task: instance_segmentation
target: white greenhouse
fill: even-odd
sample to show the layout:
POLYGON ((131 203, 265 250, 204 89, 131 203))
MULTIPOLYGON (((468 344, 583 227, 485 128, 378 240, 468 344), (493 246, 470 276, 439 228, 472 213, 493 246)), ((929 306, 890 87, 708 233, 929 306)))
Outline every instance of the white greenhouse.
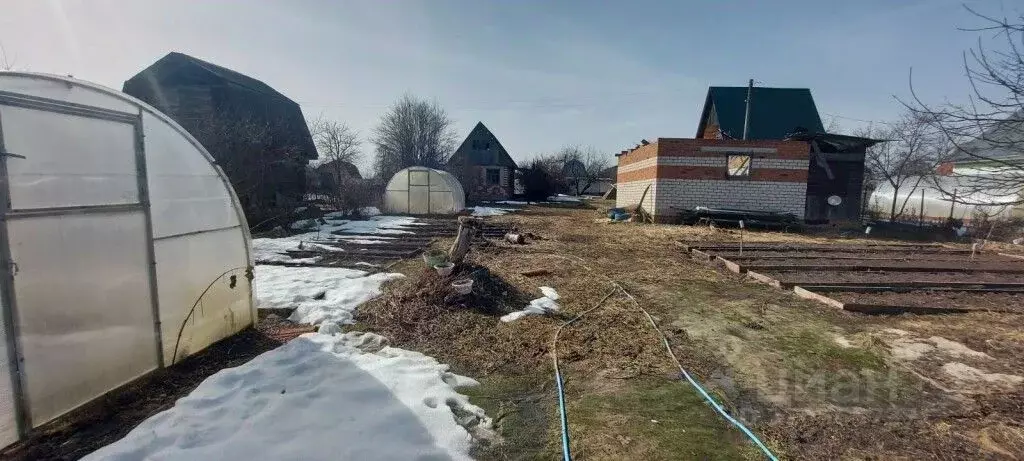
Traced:
POLYGON ((205 149, 180 126, 149 106, 120 92, 69 78, 37 74, 0 72, 0 213, 4 214, 0 229, 0 307, 2 311, 0 378, 0 446, 10 445, 29 431, 145 374, 172 364, 254 323, 248 229, 241 207, 225 175, 205 149))
MULTIPOLYGON (((962 191, 978 189, 971 184, 972 178, 968 176, 936 176, 938 177, 920 179, 916 177, 909 178, 896 196, 897 211, 905 204, 906 221, 916 222, 921 216, 927 221, 940 222, 950 217, 967 221, 977 216, 985 216, 989 218, 1003 219, 1024 216, 1024 206, 1019 205, 1020 197, 976 192, 967 194, 962 191), (944 191, 948 193, 958 192, 956 203, 944 191), (986 205, 973 205, 976 203, 983 203, 986 205)), ((884 181, 872 193, 869 200, 869 207, 887 217, 891 209, 893 198, 893 187, 884 181)))
POLYGON ((465 209, 465 193, 459 181, 448 172, 424 167, 410 167, 397 172, 387 184, 384 199, 384 207, 388 213, 419 215, 448 214, 457 213, 465 209))

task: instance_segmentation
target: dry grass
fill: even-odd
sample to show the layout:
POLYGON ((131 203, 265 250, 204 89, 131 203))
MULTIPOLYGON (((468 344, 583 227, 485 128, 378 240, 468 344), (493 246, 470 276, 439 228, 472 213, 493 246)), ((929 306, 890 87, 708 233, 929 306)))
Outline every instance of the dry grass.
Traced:
MULTIPOLYGON (((1014 428, 1021 428, 1024 412, 1005 393, 969 403, 941 393, 892 365, 885 346, 869 341, 873 332, 892 326, 926 334, 945 335, 1011 363, 1004 370, 1015 370, 1024 342, 1012 317, 928 317, 872 318, 842 313, 686 259, 677 242, 739 240, 738 231, 702 227, 599 223, 601 210, 531 207, 522 212, 494 218, 543 237, 521 246, 500 242, 470 252, 471 270, 486 269, 486 277, 477 277, 480 294, 463 304, 446 300, 446 284, 413 261, 397 268, 411 277, 392 284, 389 294, 361 309, 359 327, 389 335, 397 345, 423 351, 482 381, 483 385, 469 393, 495 417, 507 444, 481 453, 484 459, 549 459, 558 455, 558 427, 551 385, 550 340, 560 322, 595 305, 616 281, 630 291, 657 319, 683 365, 706 384, 735 414, 744 418, 786 457, 802 459, 886 457, 912 459, 941 455, 947 458, 999 456, 999 450, 1016 451, 1014 428), (527 318, 511 323, 497 321, 502 313, 519 309, 539 294, 538 286, 553 286, 562 296, 563 316, 527 318), (863 338, 852 351, 833 341, 838 337, 863 338), (522 273, 540 268, 549 271, 531 278, 522 273)), ((656 333, 622 296, 613 296, 601 307, 564 331, 557 348, 566 377, 575 452, 588 459, 758 458, 748 442, 714 415, 689 386, 680 383, 656 333), (678 414, 691 415, 660 425, 648 422, 678 414)), ((745 232, 744 241, 878 243, 873 240, 767 232, 745 232)))

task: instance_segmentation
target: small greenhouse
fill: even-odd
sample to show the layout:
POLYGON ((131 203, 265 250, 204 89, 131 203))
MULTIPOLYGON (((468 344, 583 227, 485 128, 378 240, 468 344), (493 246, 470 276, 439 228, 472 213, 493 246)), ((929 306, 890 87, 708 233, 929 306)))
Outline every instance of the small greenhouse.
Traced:
MULTIPOLYGON (((940 222, 948 218, 960 219, 967 221, 979 216, 984 216, 990 219, 1003 219, 1024 216, 1024 206, 1019 205, 1020 198, 1016 196, 978 191, 979 188, 970 176, 938 176, 933 178, 910 177, 895 196, 897 212, 903 208, 907 221, 916 221, 922 217, 927 221, 940 222), (957 194, 955 203, 951 195, 955 190, 957 194)), ((894 196, 891 184, 884 182, 871 193, 868 206, 888 217, 894 196)))
POLYGON ((384 207, 388 213, 419 215, 446 214, 453 214, 462 211, 465 207, 465 193, 459 181, 448 172, 424 167, 410 167, 397 172, 387 184, 384 199, 384 207))
POLYGON ((0 214, 0 272, 0 446, 9 445, 33 429, 156 369, 168 366, 254 323, 248 227, 229 181, 204 148, 180 126, 148 105, 117 91, 69 78, 39 74, 0 72, 0 214))

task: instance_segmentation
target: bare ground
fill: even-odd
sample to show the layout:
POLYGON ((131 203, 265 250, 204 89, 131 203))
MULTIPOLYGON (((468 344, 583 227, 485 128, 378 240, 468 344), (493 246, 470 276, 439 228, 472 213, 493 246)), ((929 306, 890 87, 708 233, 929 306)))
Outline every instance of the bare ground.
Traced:
MULTIPOLYGON (((984 313, 937 317, 924 316, 870 317, 838 311, 772 288, 754 284, 685 257, 675 242, 737 240, 739 232, 698 227, 602 223, 600 210, 532 207, 520 213, 490 219, 509 223, 543 238, 521 246, 498 242, 470 253, 474 272, 484 268, 491 287, 483 298, 466 303, 451 303, 432 295, 431 276, 412 261, 397 267, 412 276, 391 286, 390 294, 362 309, 358 329, 399 334, 398 345, 421 350, 482 381, 482 386, 466 391, 494 417, 505 442, 480 449, 481 459, 550 459, 559 455, 558 424, 550 358, 551 337, 560 322, 593 306, 618 282, 655 316, 682 364, 785 459, 1024 459, 1024 419, 1020 386, 984 377, 1022 374, 1024 344, 1018 316, 984 313), (524 300, 539 296, 538 286, 554 286, 562 296, 563 316, 529 317, 507 325, 496 320, 500 313, 522 308, 524 300), (933 346, 915 361, 896 357, 891 329, 898 329, 933 346), (954 356, 928 339, 936 336, 992 357, 954 356), (392 320, 407 308, 420 311, 399 329, 392 320), (530 278, 524 271, 546 269, 551 273, 530 278)), ((640 312, 624 296, 613 294, 606 303, 564 331, 557 350, 565 374, 573 452, 580 459, 760 459, 760 454, 740 433, 723 422, 684 381, 640 312)), ((746 231, 746 241, 878 243, 870 240, 746 231)))

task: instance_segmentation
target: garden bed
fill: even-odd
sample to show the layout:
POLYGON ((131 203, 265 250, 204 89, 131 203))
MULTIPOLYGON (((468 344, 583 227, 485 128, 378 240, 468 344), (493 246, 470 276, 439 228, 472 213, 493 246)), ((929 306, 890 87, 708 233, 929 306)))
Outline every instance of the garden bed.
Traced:
POLYGON ((910 306, 929 308, 961 309, 970 310, 985 310, 1003 312, 1015 312, 1024 313, 1024 293, 996 293, 974 292, 917 290, 908 292, 879 292, 875 293, 853 292, 837 292, 827 293, 827 296, 843 303, 879 305, 910 306))

